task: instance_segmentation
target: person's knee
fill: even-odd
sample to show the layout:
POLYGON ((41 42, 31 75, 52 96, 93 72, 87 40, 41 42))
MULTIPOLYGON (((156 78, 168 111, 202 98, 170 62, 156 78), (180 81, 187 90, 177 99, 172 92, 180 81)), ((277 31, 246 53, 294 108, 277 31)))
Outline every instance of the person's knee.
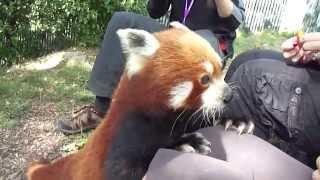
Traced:
POLYGON ((122 11, 118 11, 120 12, 115 12, 111 18, 110 22, 116 23, 117 25, 122 26, 127 26, 129 27, 132 23, 133 25, 133 22, 136 16, 137 16, 139 15, 131 12, 122 11))
POLYGON ((237 82, 237 86, 238 86, 244 82, 240 79, 247 78, 253 77, 252 76, 252 68, 249 63, 249 65, 245 63, 238 66, 237 68, 233 69, 232 74, 231 72, 229 72, 229 70, 226 76, 226 82, 237 82), (231 74, 228 74, 228 73, 231 73, 231 74))

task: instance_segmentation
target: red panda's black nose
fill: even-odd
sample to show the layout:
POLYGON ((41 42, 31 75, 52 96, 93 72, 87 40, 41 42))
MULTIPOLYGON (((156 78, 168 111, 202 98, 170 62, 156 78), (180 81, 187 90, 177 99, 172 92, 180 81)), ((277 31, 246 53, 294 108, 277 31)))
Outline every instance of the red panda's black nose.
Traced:
POLYGON ((229 86, 225 86, 223 90, 223 100, 226 104, 227 103, 233 98, 233 92, 231 88, 229 86))

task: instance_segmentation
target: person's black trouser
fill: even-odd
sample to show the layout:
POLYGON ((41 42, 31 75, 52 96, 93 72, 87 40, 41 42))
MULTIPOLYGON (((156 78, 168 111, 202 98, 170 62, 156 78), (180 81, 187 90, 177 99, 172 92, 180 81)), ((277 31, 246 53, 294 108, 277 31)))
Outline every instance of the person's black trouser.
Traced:
POLYGON ((232 62, 228 68, 228 70, 225 76, 225 81, 228 82, 229 82, 233 74, 237 69, 239 67, 243 64, 247 62, 252 61, 263 59, 267 59, 279 61, 284 61, 284 59, 282 55, 282 53, 272 50, 266 49, 253 49, 244 52, 238 55, 237 56, 232 62))
POLYGON ((233 180, 311 180, 313 170, 305 165, 294 159, 265 141, 253 135, 239 135, 234 132, 225 132, 222 128, 214 127, 207 128, 199 130, 212 144, 212 152, 206 156, 201 155, 194 153, 186 153, 178 152, 173 150, 161 149, 158 151, 150 165, 146 176, 146 180, 233 180))
POLYGON ((311 167, 315 166, 315 157, 320 154, 320 118, 319 114, 320 108, 320 71, 312 69, 308 67, 299 67, 289 66, 284 62, 282 57, 275 59, 280 54, 276 52, 267 53, 268 57, 264 55, 257 58, 254 54, 262 50, 255 50, 247 54, 243 54, 236 58, 233 62, 239 66, 233 66, 227 74, 226 81, 234 87, 235 96, 227 106, 223 116, 226 119, 252 120, 256 126, 254 134, 270 142, 293 157, 311 167))
POLYGON ((249 135, 240 136, 233 132, 225 132, 220 129, 210 127, 199 131, 212 143, 212 153, 208 157, 195 154, 177 152, 169 150, 161 150, 157 153, 150 166, 146 180, 155 180, 160 179, 177 180, 181 179, 190 180, 198 179, 251 180, 278 180, 283 179, 298 180, 302 179, 311 180, 312 169, 306 166, 315 167, 315 157, 320 154, 320 131, 318 114, 320 101, 320 72, 309 68, 298 68, 286 65, 280 53, 268 50, 251 50, 236 57, 227 72, 226 81, 235 87, 235 96, 227 106, 228 110, 223 113, 222 117, 236 118, 240 120, 253 120, 256 126, 254 133, 257 136, 249 135), (267 141, 260 140, 258 136, 267 141), (275 147, 265 141, 272 143, 275 147))
MULTIPOLYGON (((88 84, 88 89, 94 93, 97 97, 97 99, 100 99, 98 103, 95 104, 101 104, 101 101, 105 98, 111 98, 114 90, 116 87, 119 81, 125 65, 125 60, 116 31, 119 29, 127 28, 131 28, 142 29, 152 33, 163 30, 167 27, 161 24, 156 20, 148 17, 133 13, 127 12, 116 12, 112 17, 107 27, 102 43, 101 48, 96 58, 91 74, 88 84)), ((197 33, 203 37, 221 54, 221 53, 218 47, 218 41, 210 30, 198 30, 197 33)), ((101 107, 97 108, 103 110, 107 108, 101 107)))

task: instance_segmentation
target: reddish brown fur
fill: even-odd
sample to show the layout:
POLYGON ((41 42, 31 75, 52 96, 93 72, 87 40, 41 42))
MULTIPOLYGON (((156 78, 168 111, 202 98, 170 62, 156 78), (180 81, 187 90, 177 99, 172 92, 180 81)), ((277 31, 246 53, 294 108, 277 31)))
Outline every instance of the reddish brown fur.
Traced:
POLYGON ((219 65, 220 57, 215 53, 207 42, 203 43, 204 40, 197 36, 189 35, 193 32, 186 32, 182 30, 174 29, 176 30, 167 31, 155 34, 161 43, 161 47, 153 58, 146 65, 141 74, 148 74, 148 76, 142 76, 143 80, 138 81, 137 87, 144 87, 143 89, 137 88, 136 89, 140 90, 139 94, 144 104, 146 100, 150 100, 152 102, 157 102, 157 104, 165 103, 167 102, 158 102, 167 98, 168 94, 163 94, 163 91, 169 93, 174 83, 183 82, 192 79, 195 85, 193 93, 188 100, 188 105, 192 106, 196 105, 195 101, 198 99, 192 95, 199 94, 199 91, 203 91, 205 87, 200 86, 198 82, 201 75, 205 73, 205 70, 200 62, 209 61, 213 64, 214 69, 213 73, 213 77, 218 78, 222 77, 221 64, 219 65), (144 92, 153 92, 147 94, 144 92), (170 78, 167 77, 169 73, 170 78), (149 87, 145 85, 150 85, 149 87), (197 55, 201 54, 201 56, 197 55))
MULTIPOLYGON (((100 180, 105 179, 103 169, 106 156, 108 153, 110 144, 117 129, 120 117, 132 108, 141 109, 145 111, 152 111, 156 112, 160 109, 168 109, 167 100, 169 95, 163 92, 170 92, 173 83, 177 83, 192 79, 196 83, 201 74, 205 73, 204 68, 198 63, 205 60, 209 60, 214 66, 213 76, 217 78, 222 75, 218 61, 218 56, 208 49, 207 45, 202 43, 200 39, 196 36, 191 35, 187 32, 180 30, 174 29, 155 34, 156 38, 160 41, 160 47, 154 56, 150 58, 141 72, 130 79, 126 76, 123 76, 115 93, 113 99, 110 109, 106 117, 90 137, 85 147, 76 153, 47 164, 39 163, 32 165, 28 170, 26 174, 29 180, 100 180), (196 55, 201 54, 201 56, 196 55)), ((192 105, 196 103, 196 98, 194 93, 188 100, 187 104, 192 105)), ((204 87, 198 86, 194 87, 197 91, 203 91, 204 87)))

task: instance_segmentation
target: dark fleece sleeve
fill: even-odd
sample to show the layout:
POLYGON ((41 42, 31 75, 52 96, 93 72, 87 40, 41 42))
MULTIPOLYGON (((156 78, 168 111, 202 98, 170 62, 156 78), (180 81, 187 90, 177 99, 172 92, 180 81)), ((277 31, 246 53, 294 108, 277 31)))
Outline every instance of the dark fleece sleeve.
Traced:
POLYGON ((237 29, 239 25, 245 21, 245 11, 244 4, 242 0, 232 0, 234 7, 231 15, 227 17, 222 18, 223 23, 226 29, 233 31, 237 29))
POLYGON ((172 0, 149 0, 147 6, 148 14, 149 12, 150 17, 155 18, 159 18, 165 14, 168 10, 172 0))

